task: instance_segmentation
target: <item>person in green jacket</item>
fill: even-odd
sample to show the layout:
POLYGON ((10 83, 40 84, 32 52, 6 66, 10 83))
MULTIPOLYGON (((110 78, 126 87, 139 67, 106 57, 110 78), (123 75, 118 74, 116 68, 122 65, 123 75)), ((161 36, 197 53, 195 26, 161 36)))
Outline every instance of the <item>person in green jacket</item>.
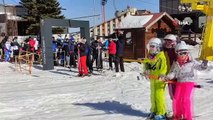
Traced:
POLYGON ((163 120, 165 119, 166 108, 165 107, 165 85, 166 85, 161 79, 161 77, 165 76, 167 72, 167 64, 165 55, 163 51, 162 50, 162 43, 160 39, 158 38, 151 38, 147 45, 148 51, 148 56, 144 59, 145 71, 144 73, 146 77, 150 79, 151 97, 151 110, 150 108, 151 113, 149 114, 148 119, 163 120))

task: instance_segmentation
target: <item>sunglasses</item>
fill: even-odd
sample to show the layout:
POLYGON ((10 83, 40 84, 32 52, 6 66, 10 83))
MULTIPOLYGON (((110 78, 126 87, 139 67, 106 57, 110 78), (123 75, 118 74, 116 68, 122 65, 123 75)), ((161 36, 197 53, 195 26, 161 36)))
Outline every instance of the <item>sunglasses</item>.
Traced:
POLYGON ((182 51, 184 52, 177 52, 177 55, 181 56, 186 55, 188 55, 188 52, 186 51, 182 51))

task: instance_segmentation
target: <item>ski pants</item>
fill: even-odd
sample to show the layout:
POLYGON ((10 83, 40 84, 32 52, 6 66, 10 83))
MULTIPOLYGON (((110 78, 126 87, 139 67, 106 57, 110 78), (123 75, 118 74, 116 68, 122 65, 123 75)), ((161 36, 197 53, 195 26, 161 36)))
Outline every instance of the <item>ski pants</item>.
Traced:
POLYGON ((168 85, 169 93, 171 100, 173 100, 175 92, 176 86, 176 84, 169 83, 168 85))
POLYGON ((192 93, 194 86, 194 82, 177 82, 176 85, 175 95, 173 101, 173 111, 174 115, 176 118, 181 119, 182 117, 187 120, 192 120, 192 108, 191 104, 192 93))
POLYGON ((165 115, 166 111, 165 104, 165 83, 159 80, 154 79, 150 79, 151 97, 150 95, 151 99, 151 110, 149 111, 156 113, 156 115, 165 115))
POLYGON ((89 67, 90 72, 93 71, 93 64, 92 60, 91 55, 87 55, 87 59, 86 62, 88 69, 89 67))
POLYGON ((124 67, 123 60, 123 56, 119 55, 116 55, 116 60, 115 64, 116 62, 115 66, 116 72, 119 72, 119 66, 120 64, 120 69, 123 73, 124 71, 124 67))
POLYGON ((116 64, 115 61, 116 63, 115 58, 115 54, 109 54, 109 67, 112 68, 113 68, 112 63, 113 61, 115 65, 116 64))
POLYGON ((80 75, 84 74, 88 74, 88 72, 86 62, 86 56, 82 56, 81 58, 80 56, 80 60, 78 66, 79 74, 82 74, 80 75))
POLYGON ((75 69, 77 65, 76 66, 75 53, 71 53, 73 54, 70 54, 70 63, 69 61, 70 65, 70 69, 71 68, 72 64, 75 69))
POLYGON ((7 50, 3 51, 5 52, 5 61, 4 59, 5 62, 9 61, 10 57, 10 52, 7 50))

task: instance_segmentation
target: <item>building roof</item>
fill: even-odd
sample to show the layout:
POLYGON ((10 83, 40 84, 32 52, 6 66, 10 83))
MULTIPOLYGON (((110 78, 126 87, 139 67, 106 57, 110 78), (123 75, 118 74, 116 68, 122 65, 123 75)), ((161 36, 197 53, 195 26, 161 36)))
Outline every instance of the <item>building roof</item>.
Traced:
POLYGON ((165 12, 160 12, 162 13, 154 13, 148 14, 137 16, 127 15, 122 21, 121 19, 120 26, 117 28, 114 29, 126 29, 139 28, 143 28, 147 30, 148 29, 158 21, 161 19, 165 20, 168 24, 168 22, 172 23, 174 20, 170 15, 165 12))

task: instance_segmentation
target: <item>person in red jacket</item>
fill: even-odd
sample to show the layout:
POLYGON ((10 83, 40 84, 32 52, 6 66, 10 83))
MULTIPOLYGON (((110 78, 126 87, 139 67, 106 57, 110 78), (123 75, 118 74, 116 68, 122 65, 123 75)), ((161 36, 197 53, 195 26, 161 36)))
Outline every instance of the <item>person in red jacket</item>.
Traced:
POLYGON ((112 40, 114 39, 110 39, 109 42, 108 50, 109 54, 109 66, 110 68, 109 69, 113 70, 112 63, 113 62, 115 63, 113 64, 117 64, 115 62, 116 48, 116 43, 112 40))
POLYGON ((29 42, 30 48, 30 52, 34 52, 35 48, 34 45, 35 47, 35 42, 33 38, 29 37, 29 42))

